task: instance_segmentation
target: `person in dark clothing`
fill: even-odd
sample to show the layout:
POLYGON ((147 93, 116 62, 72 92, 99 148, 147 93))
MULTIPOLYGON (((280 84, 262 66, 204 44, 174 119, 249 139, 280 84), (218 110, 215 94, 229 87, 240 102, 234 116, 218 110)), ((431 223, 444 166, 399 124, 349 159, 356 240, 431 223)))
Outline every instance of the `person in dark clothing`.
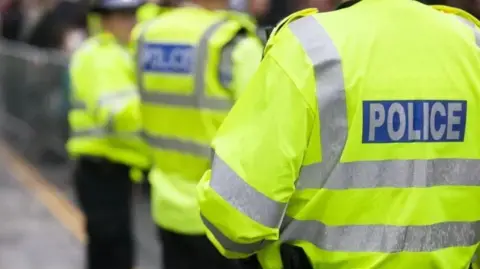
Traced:
POLYGON ((19 0, 11 2, 9 6, 4 8, 2 15, 2 23, 1 25, 2 37, 9 40, 19 40, 19 35, 22 24, 23 17, 21 8, 21 4, 19 0))
MULTIPOLYGON (((22 41, 33 46, 42 48, 61 49, 65 46, 65 38, 70 31, 80 29, 78 30, 86 29, 86 15, 88 7, 86 0, 71 1, 64 0, 55 3, 52 7, 37 11, 37 18, 32 21, 27 13, 27 9, 23 7, 24 4, 19 0, 15 0, 6 10, 2 17, 2 36, 7 39, 17 41, 22 41)), ((35 7, 30 9, 37 9, 35 7)))
POLYGON ((60 1, 45 13, 43 17, 39 21, 27 40, 27 43, 42 48, 47 48, 62 49, 65 44, 65 38, 69 32, 69 31, 86 29, 86 16, 88 9, 88 5, 83 1, 60 1))
POLYGON ((258 19, 259 25, 264 26, 273 26, 275 25, 282 19, 293 11, 292 2, 292 1, 286 0, 271 0, 268 12, 264 15, 259 17, 258 19))
POLYGON ((133 240, 131 214, 130 210, 132 202, 132 182, 128 176, 130 171, 130 167, 126 165, 109 162, 105 160, 92 158, 81 158, 74 172, 74 183, 79 203, 85 214, 89 217, 85 227, 89 234, 87 251, 88 263, 87 268, 96 269, 96 268, 115 269, 130 269, 134 263, 133 248, 134 243, 133 240))

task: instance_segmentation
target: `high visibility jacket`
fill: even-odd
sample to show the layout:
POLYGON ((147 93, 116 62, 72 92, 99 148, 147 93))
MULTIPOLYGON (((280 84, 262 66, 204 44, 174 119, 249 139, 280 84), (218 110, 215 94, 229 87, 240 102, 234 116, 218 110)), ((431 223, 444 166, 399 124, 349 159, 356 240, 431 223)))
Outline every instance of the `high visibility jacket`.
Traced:
POLYGON ((157 4, 149 2, 148 2, 144 4, 137 10, 137 20, 138 22, 142 22, 154 19, 159 15, 170 10, 170 8, 164 7, 162 7, 157 4))
POLYGON ((272 36, 264 58, 249 86, 223 123, 212 143, 215 153, 212 169, 205 174, 198 186, 200 209, 211 240, 226 257, 244 257, 256 252, 264 269, 281 269, 278 245, 285 243, 303 248, 315 269, 329 268, 342 269, 360 268, 379 269, 417 268, 466 269, 479 246, 480 230, 480 85, 480 44, 478 22, 463 12, 447 14, 412 0, 363 0, 352 6, 336 11, 318 14, 309 10, 294 14, 283 27, 272 36))
POLYGON ((204 228, 200 218, 198 204, 196 198, 196 185, 205 171, 209 168, 212 155, 210 142, 241 90, 254 72, 261 59, 262 49, 261 43, 252 31, 238 20, 231 18, 228 12, 220 11, 211 11, 197 7, 180 7, 149 23, 143 25, 135 30, 132 38, 139 41, 133 48, 138 58, 138 70, 142 101, 142 113, 145 138, 154 150, 154 166, 150 175, 154 220, 163 228, 186 234, 204 234, 204 228))
POLYGON ((72 91, 71 95, 72 101, 69 113, 69 120, 71 131, 70 138, 67 143, 67 150, 72 157, 87 156, 97 156, 138 168, 146 168, 150 166, 149 149, 139 136, 141 128, 141 121, 139 108, 140 100, 136 86, 136 81, 134 75, 134 61, 126 49, 116 42, 115 38, 106 32, 89 39, 74 53, 70 66, 70 71, 72 91))

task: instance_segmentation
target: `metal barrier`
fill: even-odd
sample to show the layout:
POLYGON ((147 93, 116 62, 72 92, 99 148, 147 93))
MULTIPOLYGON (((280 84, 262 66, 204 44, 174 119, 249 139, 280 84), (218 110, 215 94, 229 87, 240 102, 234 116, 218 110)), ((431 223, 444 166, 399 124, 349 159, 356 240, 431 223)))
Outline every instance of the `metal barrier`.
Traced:
MULTIPOLYGON (((64 145, 68 137, 68 131, 67 116, 69 105, 68 57, 57 51, 48 51, 21 44, 0 39, 0 133, 2 138, 19 153, 20 153, 53 184, 70 198, 75 201, 71 181, 71 174, 74 162, 69 161, 64 145)), ((136 235, 138 243, 140 264, 153 265, 147 268, 160 268, 157 264, 157 256, 159 252, 154 234, 150 233, 155 230, 151 221, 148 196, 143 194, 140 189, 136 189, 134 203, 136 235)))
POLYGON ((68 57, 60 52, 43 50, 20 43, 0 39, 0 67, 1 103, 0 124, 3 136, 14 148, 36 164, 47 161, 55 163, 64 163, 68 160, 64 147, 68 132, 67 122, 68 98, 68 57))

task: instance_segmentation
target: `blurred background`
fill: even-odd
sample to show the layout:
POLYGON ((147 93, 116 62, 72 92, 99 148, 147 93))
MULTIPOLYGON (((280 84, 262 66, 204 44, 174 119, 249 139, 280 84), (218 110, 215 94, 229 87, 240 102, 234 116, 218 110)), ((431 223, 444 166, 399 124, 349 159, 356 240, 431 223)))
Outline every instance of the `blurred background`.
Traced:
MULTIPOLYGON (((72 236, 60 226, 48 220, 51 214, 43 208, 33 199, 22 199, 12 196, 17 187, 13 175, 9 170, 12 163, 10 154, 18 155, 32 165, 22 169, 39 171, 40 175, 32 177, 47 179, 47 183, 56 187, 48 189, 55 195, 59 194, 66 197, 67 202, 76 203, 72 197, 70 173, 72 166, 64 149, 64 145, 68 135, 67 120, 69 83, 67 70, 70 55, 87 36, 88 0, 0 0, 0 128, 3 144, 12 150, 5 153, 0 166, 0 203, 7 203, 9 207, 0 207, 0 269, 50 268, 71 269, 81 268, 82 252, 82 235, 79 230, 72 236), (46 251, 51 256, 56 257, 56 261, 45 261, 46 251), (25 255, 28 255, 29 265, 25 265, 25 255), (37 222, 32 224, 30 216, 37 222), (40 215, 43 222, 38 221, 40 215)), ((158 256, 160 252, 155 241, 154 229, 150 215, 147 184, 136 189, 135 217, 139 259, 139 269, 159 268, 158 256)), ((323 11, 331 10, 341 1, 337 0, 263 0, 250 7, 250 11, 257 19, 261 27, 273 26, 284 17, 293 11, 308 7, 316 7, 323 11)), ((448 4, 466 9, 478 17, 479 13, 479 0, 426 0, 430 4, 448 4)), ((231 0, 231 8, 245 10, 245 2, 242 0, 231 0)))

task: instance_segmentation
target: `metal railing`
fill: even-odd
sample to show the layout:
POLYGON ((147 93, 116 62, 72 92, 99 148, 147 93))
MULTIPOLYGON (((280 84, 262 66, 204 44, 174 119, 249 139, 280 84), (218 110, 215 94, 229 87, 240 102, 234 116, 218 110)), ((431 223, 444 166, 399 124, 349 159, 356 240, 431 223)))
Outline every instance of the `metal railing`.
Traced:
MULTIPOLYGON (((74 162, 69 160, 65 147, 65 143, 68 137, 68 128, 67 117, 69 106, 69 92, 68 57, 60 52, 43 50, 23 44, 0 39, 0 137, 25 158, 51 183, 66 194, 69 199, 75 202, 71 181, 71 175, 74 162)), ((151 233, 154 229, 151 221, 148 196, 145 192, 141 192, 140 186, 136 184, 134 205, 136 234, 138 244, 140 264, 156 264, 157 256, 157 242, 154 240, 155 236, 151 233), (144 228, 151 226, 151 230, 144 228)), ((150 268, 158 268, 157 264, 150 268)))
POLYGON ((1 102, 0 125, 4 139, 31 161, 36 164, 47 161, 58 163, 64 163, 68 160, 64 146, 68 132, 67 122, 68 98, 68 57, 57 51, 43 50, 20 43, 0 39, 0 78, 1 102))

